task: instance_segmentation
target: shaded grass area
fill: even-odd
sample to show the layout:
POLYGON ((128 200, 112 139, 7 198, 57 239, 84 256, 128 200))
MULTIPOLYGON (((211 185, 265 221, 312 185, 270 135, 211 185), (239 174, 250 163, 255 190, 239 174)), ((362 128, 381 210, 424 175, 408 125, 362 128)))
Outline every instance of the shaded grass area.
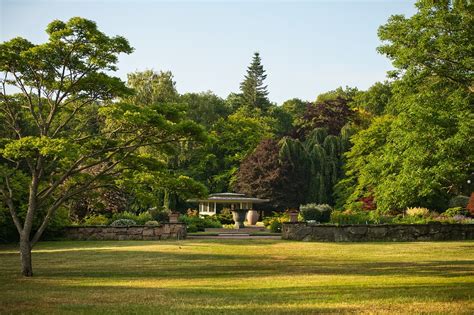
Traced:
POLYGON ((15 246, 0 246, 0 313, 98 313, 190 313, 197 314, 220 313, 315 313, 322 312, 403 313, 474 313, 474 242, 388 243, 309 243, 274 240, 247 239, 243 240, 212 240, 208 239, 172 242, 131 241, 73 242, 41 242, 33 253, 35 278, 26 279, 19 276, 19 259, 15 246))

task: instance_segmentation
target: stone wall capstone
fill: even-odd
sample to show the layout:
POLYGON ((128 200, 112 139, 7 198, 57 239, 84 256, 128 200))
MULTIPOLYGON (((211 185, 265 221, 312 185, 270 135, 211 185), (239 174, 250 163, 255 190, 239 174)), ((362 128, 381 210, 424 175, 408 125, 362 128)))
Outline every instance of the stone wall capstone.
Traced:
POLYGON ((165 223, 158 226, 88 226, 70 226, 65 228, 64 233, 64 238, 71 240, 162 240, 171 239, 178 240, 185 239, 187 234, 186 229, 186 225, 183 223, 165 223))
POLYGON ((307 241, 342 242, 389 241, 437 241, 460 240, 474 240, 474 224, 392 224, 370 225, 328 225, 310 224, 301 222, 295 223, 284 223, 282 229, 282 239, 292 240, 307 241))

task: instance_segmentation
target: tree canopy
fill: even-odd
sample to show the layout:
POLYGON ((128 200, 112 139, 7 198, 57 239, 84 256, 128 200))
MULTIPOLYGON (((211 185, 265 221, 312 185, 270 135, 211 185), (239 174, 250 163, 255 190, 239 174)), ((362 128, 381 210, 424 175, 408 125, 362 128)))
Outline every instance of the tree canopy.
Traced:
POLYGON ((296 208, 305 203, 328 203, 340 210, 390 212, 399 212, 414 205, 445 211, 449 199, 458 195, 471 196, 474 171, 474 118, 473 101, 474 35, 473 5, 468 1, 421 1, 416 2, 417 11, 411 18, 395 14, 377 31, 382 42, 378 51, 392 61, 395 68, 384 82, 376 82, 366 90, 346 86, 322 93, 310 103, 294 97, 280 106, 270 101, 264 68, 260 54, 255 52, 238 91, 222 98, 211 91, 179 94, 172 71, 143 70, 129 73, 127 83, 114 76, 120 54, 130 54, 133 50, 125 38, 103 34, 92 21, 77 17, 65 22, 54 20, 46 29, 48 41, 36 45, 19 36, 0 44, 0 237, 12 239, 12 230, 20 241, 23 275, 32 276, 31 249, 49 227, 54 230, 70 217, 81 219, 89 213, 109 214, 126 210, 138 213, 157 208, 184 212, 190 205, 185 200, 212 192, 234 191, 269 199, 272 210, 296 208))
POLYGON ((397 15, 390 18, 388 22, 379 29, 379 36, 385 42, 378 50, 391 59, 397 68, 392 74, 398 78, 392 84, 390 111, 393 115, 380 117, 366 130, 354 136, 352 150, 348 153, 347 178, 339 185, 343 186, 353 179, 355 185, 349 185, 351 193, 345 193, 346 205, 368 195, 374 196, 379 211, 401 210, 409 206, 425 206, 435 209, 444 209, 449 197, 459 194, 469 194, 468 179, 473 179, 474 139, 471 131, 474 123, 472 88, 473 54, 472 38, 473 34, 472 4, 462 1, 455 2, 445 1, 433 2, 421 1, 417 3, 418 12, 409 18, 397 15))
POLYGON ((99 31, 94 22, 81 18, 72 18, 68 22, 54 21, 48 25, 47 31, 49 38, 46 43, 35 45, 22 38, 15 38, 0 45, 0 69, 3 73, 0 106, 2 114, 0 153, 1 190, 3 203, 8 209, 19 234, 22 260, 22 273, 26 276, 32 276, 31 257, 31 248, 40 238, 57 209, 64 205, 68 200, 89 190, 108 186, 122 175, 135 175, 143 168, 162 174, 162 163, 139 149, 147 146, 165 153, 177 142, 188 140, 204 140, 203 129, 195 123, 185 119, 184 113, 180 108, 163 104, 151 104, 146 107, 122 101, 116 102, 117 98, 125 99, 134 93, 118 78, 111 76, 107 73, 116 70, 117 55, 121 53, 131 53, 132 49, 123 37, 110 37, 99 31), (21 93, 12 95, 6 91, 10 88, 21 93))

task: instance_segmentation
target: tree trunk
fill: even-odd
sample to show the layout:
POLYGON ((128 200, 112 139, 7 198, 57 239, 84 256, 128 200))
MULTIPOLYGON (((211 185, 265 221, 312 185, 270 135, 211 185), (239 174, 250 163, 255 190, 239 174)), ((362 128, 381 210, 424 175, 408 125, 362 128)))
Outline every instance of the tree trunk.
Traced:
POLYGON ((31 250, 31 245, 29 239, 21 236, 20 241, 20 253, 21 261, 22 275, 26 277, 32 277, 33 275, 32 269, 31 250))

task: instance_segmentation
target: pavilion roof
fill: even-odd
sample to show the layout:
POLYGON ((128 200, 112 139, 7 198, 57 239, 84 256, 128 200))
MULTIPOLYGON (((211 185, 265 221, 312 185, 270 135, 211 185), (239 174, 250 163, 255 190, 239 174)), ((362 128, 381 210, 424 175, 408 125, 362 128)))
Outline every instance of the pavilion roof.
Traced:
POLYGON ((252 197, 245 196, 245 194, 235 193, 213 193, 215 194, 210 194, 208 198, 200 199, 189 199, 188 202, 215 202, 222 203, 241 202, 262 203, 267 202, 270 200, 268 199, 263 199, 252 197))

